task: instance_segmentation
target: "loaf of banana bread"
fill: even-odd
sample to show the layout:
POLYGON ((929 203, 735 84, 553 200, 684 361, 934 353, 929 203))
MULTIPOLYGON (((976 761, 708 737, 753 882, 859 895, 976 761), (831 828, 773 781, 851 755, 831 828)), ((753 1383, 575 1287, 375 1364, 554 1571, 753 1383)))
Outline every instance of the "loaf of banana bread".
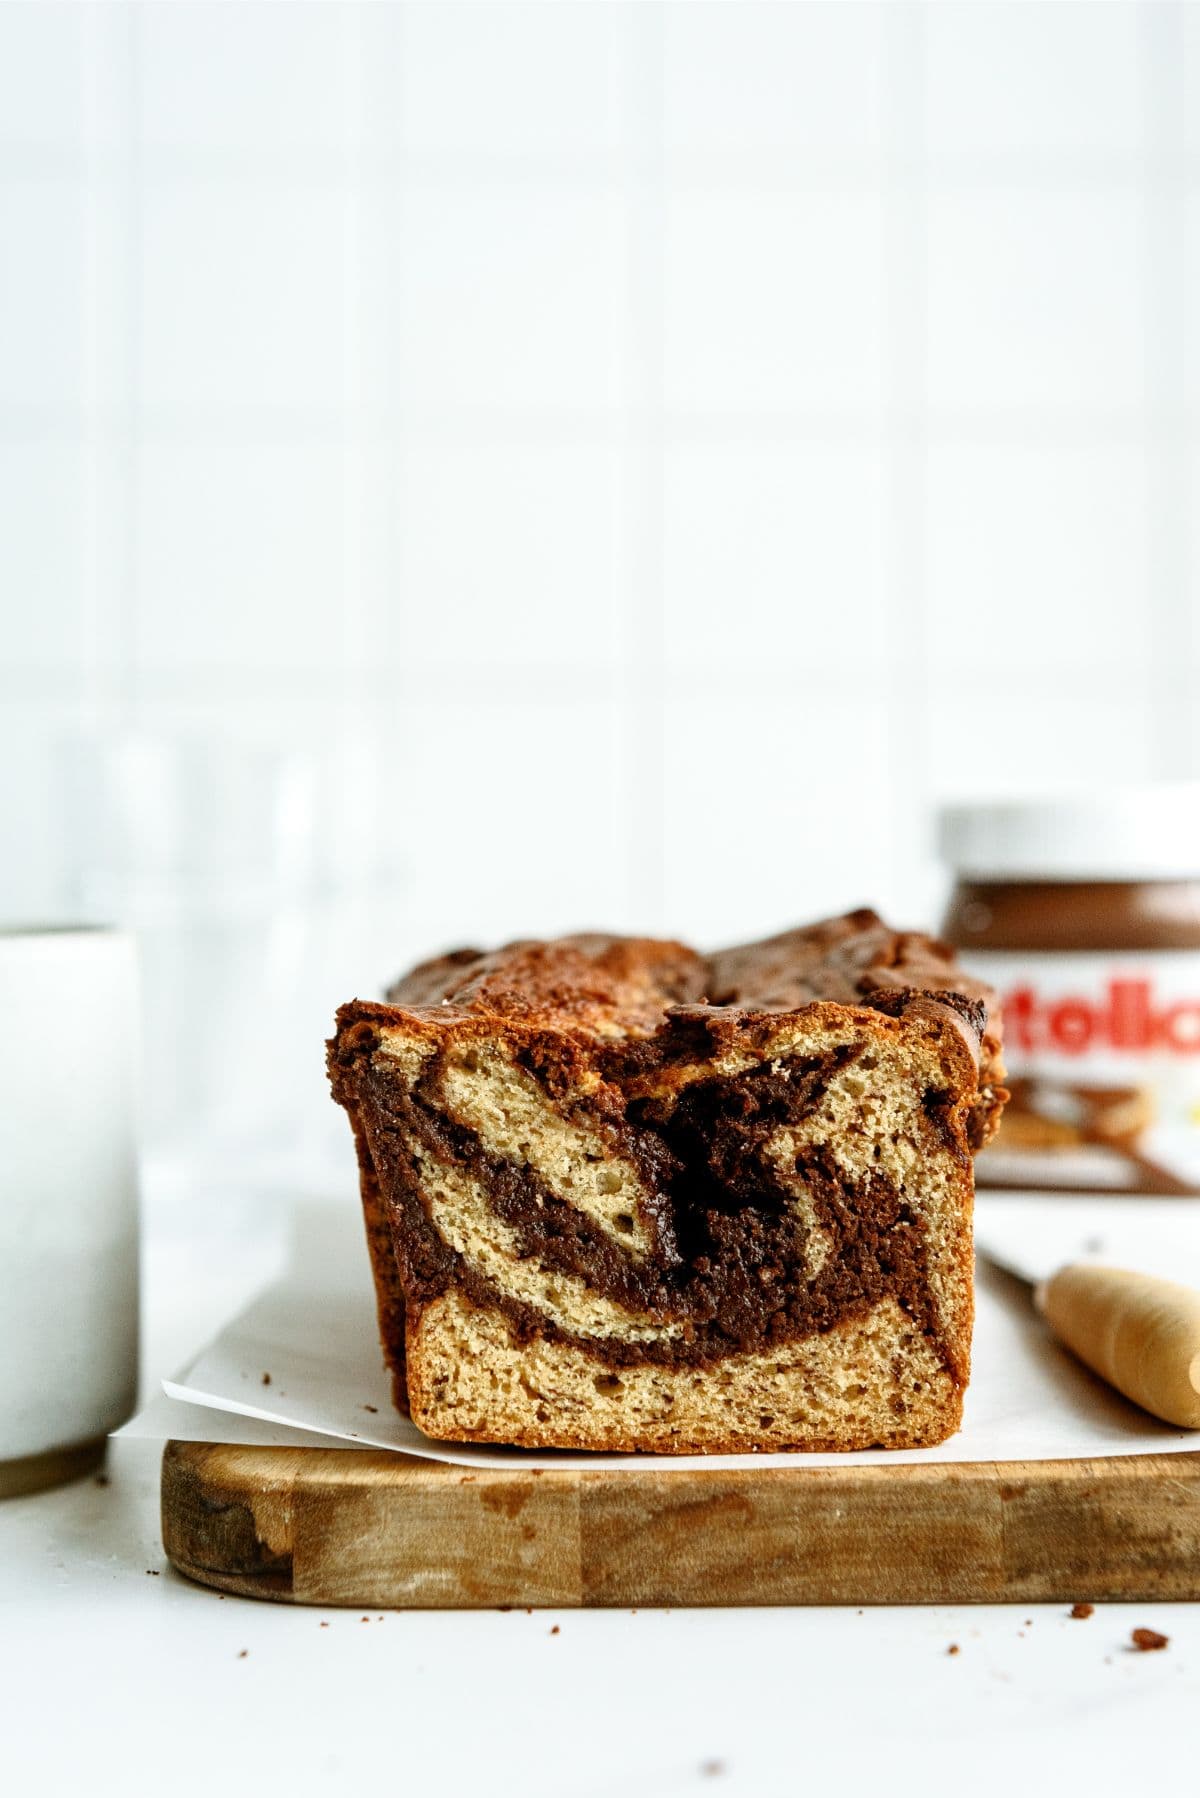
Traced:
POLYGON ((419 966, 379 1002, 344 1005, 328 1055, 334 1093, 353 1121, 384 1348, 399 1404, 431 1438, 579 1449, 690 1452, 916 1446, 940 1442, 958 1426, 968 1376, 972 1317, 972 1153, 993 1133, 1004 1098, 997 1012, 989 991, 961 974, 948 947, 860 912, 706 957, 679 943, 598 935, 514 944, 488 955, 465 949, 419 966))

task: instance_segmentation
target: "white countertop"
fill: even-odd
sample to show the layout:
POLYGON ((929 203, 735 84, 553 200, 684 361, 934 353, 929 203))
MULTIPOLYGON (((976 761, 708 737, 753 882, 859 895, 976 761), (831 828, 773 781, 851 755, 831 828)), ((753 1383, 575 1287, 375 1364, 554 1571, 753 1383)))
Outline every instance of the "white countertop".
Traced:
MULTIPOLYGON (((158 1446, 128 1440, 111 1445, 107 1477, 0 1504, 0 1716, 4 1717, 6 1788, 14 1792, 237 1793, 254 1789, 326 1796, 333 1781, 370 1781, 374 1790, 521 1792, 523 1798, 730 1791, 771 1798, 835 1780, 842 1789, 925 1794, 940 1774, 977 1793, 1048 1790, 1052 1775, 1087 1793, 1144 1789, 1192 1764, 1200 1705, 1200 1605, 1099 1605, 1088 1621, 1071 1620, 1066 1606, 590 1612, 372 1613, 314 1610, 225 1598, 190 1584, 166 1566, 157 1529, 158 1446), (1144 1625, 1170 1636, 1165 1652, 1131 1651, 1130 1629, 1144 1625)), ((201 1208, 162 1203, 147 1212, 146 1380, 175 1368, 275 1269, 283 1246, 280 1204, 255 1206, 213 1202, 201 1208)))

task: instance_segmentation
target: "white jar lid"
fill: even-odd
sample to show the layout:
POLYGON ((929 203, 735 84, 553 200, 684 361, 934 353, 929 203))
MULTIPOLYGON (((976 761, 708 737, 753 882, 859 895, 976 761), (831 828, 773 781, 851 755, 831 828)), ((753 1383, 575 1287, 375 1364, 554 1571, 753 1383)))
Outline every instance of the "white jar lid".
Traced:
POLYGON ((960 875, 978 880, 1079 881, 1167 880, 1200 877, 1200 781, 1082 791, 1056 798, 942 807, 939 818, 939 845, 943 857, 960 875))

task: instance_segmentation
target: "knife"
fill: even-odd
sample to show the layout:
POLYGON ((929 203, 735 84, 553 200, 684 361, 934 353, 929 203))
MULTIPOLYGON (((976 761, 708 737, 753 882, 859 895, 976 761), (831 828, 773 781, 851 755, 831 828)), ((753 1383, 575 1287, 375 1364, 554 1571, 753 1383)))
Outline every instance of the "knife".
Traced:
POLYGON ((1200 1429, 1200 1290, 1143 1273, 1083 1261, 1067 1263, 1043 1278, 1014 1256, 1008 1243, 999 1248, 985 1236, 976 1238, 976 1248, 987 1260, 1032 1289, 1033 1303, 1056 1336, 1096 1374, 1142 1408, 1166 1422, 1190 1429, 1200 1429))

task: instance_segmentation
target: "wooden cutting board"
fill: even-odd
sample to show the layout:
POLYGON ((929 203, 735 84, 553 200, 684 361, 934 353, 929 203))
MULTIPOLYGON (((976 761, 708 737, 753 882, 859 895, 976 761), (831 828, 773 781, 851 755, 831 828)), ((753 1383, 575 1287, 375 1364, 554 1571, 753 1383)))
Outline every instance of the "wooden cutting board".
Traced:
POLYGON ((169 1559, 187 1577, 226 1592, 292 1603, 382 1608, 588 1607, 1200 1599, 1200 1453, 1029 1463, 670 1472, 470 1469, 379 1452, 169 1443, 162 1467, 162 1534, 169 1559))

